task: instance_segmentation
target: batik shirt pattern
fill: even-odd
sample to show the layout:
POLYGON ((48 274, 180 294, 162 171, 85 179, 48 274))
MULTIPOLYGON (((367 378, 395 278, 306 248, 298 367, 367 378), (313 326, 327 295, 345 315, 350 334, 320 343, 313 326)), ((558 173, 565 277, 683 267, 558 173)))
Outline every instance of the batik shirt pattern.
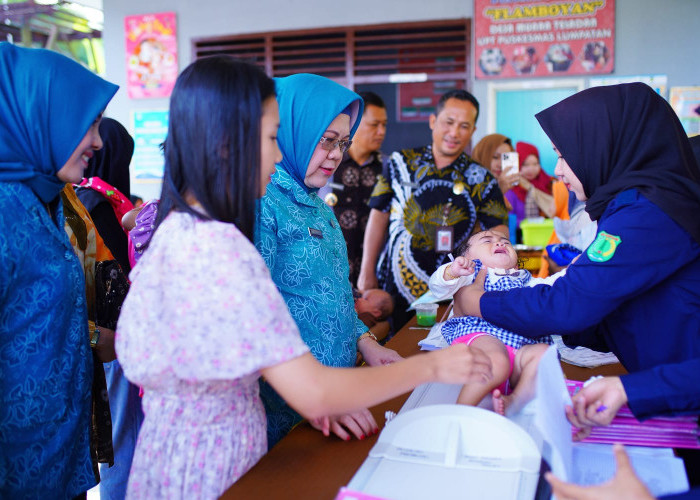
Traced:
POLYGON ((462 154, 450 165, 441 169, 436 168, 431 145, 421 148, 404 150, 393 154, 379 177, 369 203, 370 207, 385 212, 390 212, 388 240, 378 262, 378 276, 381 287, 409 303, 428 291, 428 280, 433 270, 448 260, 447 254, 435 253, 435 237, 438 226, 446 225, 454 228, 454 248, 470 236, 477 222, 485 229, 506 223, 507 210, 496 179, 484 168, 476 163, 467 154, 462 154), (454 194, 455 185, 465 188, 461 194, 454 194), (451 202, 449 214, 444 218, 445 208, 451 202))
POLYGON ((368 203, 378 177, 382 171, 382 154, 374 151, 366 163, 360 165, 346 152, 333 177, 332 191, 337 198, 337 202, 332 207, 340 226, 347 245, 348 257, 350 269, 350 280, 353 285, 357 282, 361 264, 364 236, 370 210, 368 203))
POLYGON ((116 337, 117 354, 127 378, 144 389, 143 405, 145 418, 140 431, 129 478, 127 499, 216 499, 263 456, 267 448, 265 414, 257 388, 261 369, 288 361, 308 352, 260 256, 251 243, 234 225, 213 220, 201 220, 190 214, 175 211, 169 214, 154 234, 148 250, 131 273, 132 286, 123 306, 116 337))

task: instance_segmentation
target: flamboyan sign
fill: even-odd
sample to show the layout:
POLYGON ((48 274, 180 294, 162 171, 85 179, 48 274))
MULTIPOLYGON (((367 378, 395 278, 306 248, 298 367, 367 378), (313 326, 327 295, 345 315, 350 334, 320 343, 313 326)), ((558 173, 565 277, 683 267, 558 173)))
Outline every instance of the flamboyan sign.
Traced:
POLYGON ((615 0, 525 2, 520 0, 474 0, 474 36, 472 45, 474 49, 475 77, 481 79, 546 76, 564 76, 582 74, 605 74, 614 71, 615 0))

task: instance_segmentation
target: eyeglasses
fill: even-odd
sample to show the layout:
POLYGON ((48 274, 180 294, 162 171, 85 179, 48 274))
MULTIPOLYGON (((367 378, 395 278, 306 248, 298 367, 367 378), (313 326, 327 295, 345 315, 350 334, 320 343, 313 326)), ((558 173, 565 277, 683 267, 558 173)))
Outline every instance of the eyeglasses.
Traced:
POLYGON ((319 142, 323 150, 332 151, 337 147, 339 148, 341 153, 346 152, 350 147, 353 141, 349 140, 336 140, 322 136, 319 141, 319 142))

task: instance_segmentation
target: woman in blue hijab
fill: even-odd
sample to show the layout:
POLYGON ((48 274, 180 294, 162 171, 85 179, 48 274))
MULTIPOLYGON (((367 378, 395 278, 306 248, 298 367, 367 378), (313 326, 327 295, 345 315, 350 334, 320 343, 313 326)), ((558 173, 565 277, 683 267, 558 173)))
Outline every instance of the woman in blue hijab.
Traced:
MULTIPOLYGON (((350 281, 346 244, 334 213, 317 194, 332 175, 349 146, 362 114, 363 103, 359 95, 326 78, 309 74, 299 74, 275 80, 280 113, 279 144, 283 156, 261 202, 259 210, 259 229, 256 235, 256 246, 264 258, 273 278, 298 326, 303 339, 317 359, 327 366, 354 367, 358 350, 369 365, 380 365, 401 359, 397 352, 381 347, 356 314, 350 281)), ((268 418, 268 447, 272 446, 289 432, 302 418, 263 381, 260 390, 268 418)), ((349 440, 351 434, 360 439, 374 433, 379 428, 370 413, 365 411, 332 418, 330 429, 342 439, 349 440)))
POLYGON ((90 430, 92 373, 91 334, 88 330, 84 279, 79 261, 64 230, 63 209, 59 194, 66 182, 79 182, 89 159, 102 144, 98 131, 100 115, 118 88, 65 57, 47 50, 18 48, 7 43, 0 43, 0 217, 0 393, 0 498, 72 498, 83 493, 96 484, 96 467, 91 459, 90 430))

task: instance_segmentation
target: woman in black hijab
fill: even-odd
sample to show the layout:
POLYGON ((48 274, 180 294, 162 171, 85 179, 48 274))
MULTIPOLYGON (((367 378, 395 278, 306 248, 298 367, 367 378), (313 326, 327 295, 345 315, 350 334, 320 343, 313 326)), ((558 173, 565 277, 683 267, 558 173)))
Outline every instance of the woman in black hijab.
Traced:
POLYGON ((100 235, 125 273, 129 274, 128 245, 127 236, 121 225, 121 218, 116 215, 114 207, 122 214, 133 208, 130 201, 130 184, 129 167, 134 149, 134 141, 127 131, 118 121, 108 118, 103 118, 99 129, 104 145, 89 161, 82 187, 76 189, 77 196, 90 214, 100 235), (93 178, 99 178, 107 184, 106 189, 96 183, 91 187, 88 181, 93 178), (122 196, 108 192, 114 187, 122 196))
MULTIPOLYGON (((76 189, 77 195, 89 212, 97 230, 125 274, 131 270, 128 259, 127 235, 121 225, 121 216, 133 207, 129 200, 130 188, 129 167, 134 149, 134 141, 124 127, 117 121, 109 118, 103 118, 99 130, 104 146, 90 159, 82 186, 76 189)), ((114 465, 110 467, 101 466, 100 495, 102 499, 124 498, 136 441, 143 417, 138 387, 130 383, 124 375, 118 360, 104 364, 105 374, 112 418, 112 436, 114 451, 114 465)), ((113 297, 115 316, 125 296, 113 297)))
POLYGON ((592 219, 599 221, 596 240, 554 285, 487 293, 477 284, 463 290, 456 300, 460 313, 483 317, 496 325, 531 338, 547 334, 575 335, 588 343, 599 342, 617 355, 629 375, 599 379, 588 386, 574 398, 575 415, 570 407, 567 412, 573 424, 582 428, 609 423, 623 404, 628 404, 635 416, 641 419, 656 415, 697 413, 700 409, 700 385, 696 382, 700 367, 700 171, 686 134, 668 103, 645 84, 635 83, 587 89, 535 115, 560 156, 554 172, 585 205, 592 219))

